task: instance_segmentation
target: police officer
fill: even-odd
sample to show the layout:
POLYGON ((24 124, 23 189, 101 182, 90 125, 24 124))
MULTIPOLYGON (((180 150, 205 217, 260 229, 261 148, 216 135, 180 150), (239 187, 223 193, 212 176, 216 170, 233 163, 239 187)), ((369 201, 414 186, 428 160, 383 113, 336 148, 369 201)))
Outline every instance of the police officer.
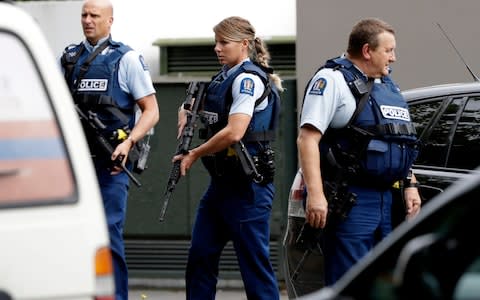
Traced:
POLYGON ((406 178, 405 198, 408 217, 418 214, 421 202, 415 175, 408 176, 410 168, 417 155, 415 131, 410 119, 407 105, 395 84, 389 76, 391 63, 395 62, 395 31, 390 25, 379 19, 363 19, 352 28, 346 54, 328 61, 312 78, 306 87, 297 142, 301 166, 307 190, 306 207, 306 220, 313 228, 324 228, 325 284, 332 285, 354 264, 361 258, 381 239, 391 231, 391 212, 392 198, 390 190, 393 183, 406 178), (333 193, 327 193, 327 184, 338 188, 347 185, 347 191, 339 194, 349 199, 334 199, 333 193), (335 215, 335 205, 342 201, 351 203, 342 208, 345 215, 335 215))
MULTIPOLYGON (((98 118, 105 126, 104 131, 106 135, 110 135, 118 129, 129 134, 113 144, 114 151, 110 157, 102 151, 96 141, 96 137, 90 135, 88 129, 85 130, 93 159, 100 187, 107 219, 113 260, 117 300, 123 300, 128 299, 128 276, 124 250, 123 231, 126 213, 126 207, 129 185, 129 179, 119 166, 112 164, 120 155, 123 159, 124 166, 133 147, 159 120, 159 112, 155 92, 148 69, 141 55, 124 44, 112 40, 110 32, 113 21, 113 8, 110 0, 85 0, 82 7, 81 20, 85 40, 77 45, 71 45, 66 48, 62 56, 61 61, 67 82, 74 97, 76 104, 97 114, 98 118), (136 124, 134 110, 136 104, 142 112, 136 124)), ((129 163, 127 167, 132 168, 129 163)))
MULTIPOLYGON (((215 37, 215 51, 219 61, 223 66, 220 72, 214 76, 208 87, 203 110, 216 116, 216 121, 208 122, 204 132, 206 141, 185 155, 176 155, 173 160, 181 160, 181 174, 185 175, 187 171, 197 159, 201 158, 211 177, 210 183, 199 204, 193 229, 186 272, 186 287, 187 299, 215 299, 219 262, 221 253, 227 242, 231 240, 237 256, 242 277, 248 299, 279 299, 279 291, 276 278, 269 258, 269 222, 274 194, 273 173, 266 165, 272 166, 273 160, 270 145, 279 109, 279 98, 278 91, 282 91, 280 80, 268 66, 269 54, 260 38, 255 36, 255 30, 248 20, 238 17, 230 17, 223 20, 214 27, 215 37), (241 142, 253 160, 263 160, 263 156, 269 156, 269 162, 261 162, 256 165, 264 180, 254 181, 251 176, 247 176, 240 162, 241 149, 239 142, 241 142)), ((185 111, 179 113, 180 133, 185 123, 185 111)))

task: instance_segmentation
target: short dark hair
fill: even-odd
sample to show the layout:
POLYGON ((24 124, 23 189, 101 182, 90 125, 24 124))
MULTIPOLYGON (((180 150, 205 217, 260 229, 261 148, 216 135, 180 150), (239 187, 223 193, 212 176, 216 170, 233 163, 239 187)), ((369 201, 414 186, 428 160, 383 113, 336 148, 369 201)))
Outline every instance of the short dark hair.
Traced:
POLYGON ((393 27, 384 21, 377 18, 368 18, 360 21, 353 27, 349 37, 347 52, 350 56, 355 57, 359 57, 361 54, 362 48, 364 44, 368 43, 372 49, 376 49, 378 46, 378 35, 384 32, 389 32, 395 36, 395 32, 393 27))

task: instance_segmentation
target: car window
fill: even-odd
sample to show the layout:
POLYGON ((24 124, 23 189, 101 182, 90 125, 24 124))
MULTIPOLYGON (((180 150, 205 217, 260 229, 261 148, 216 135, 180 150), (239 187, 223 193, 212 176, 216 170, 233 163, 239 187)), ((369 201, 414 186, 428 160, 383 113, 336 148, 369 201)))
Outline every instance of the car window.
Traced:
POLYGON ((419 137, 423 135, 425 130, 431 121, 433 121, 434 117, 445 100, 443 97, 438 99, 434 99, 426 102, 425 101, 418 103, 410 104, 409 107, 410 114, 418 135, 419 137))
POLYGON ((480 155, 472 155, 472 153, 479 153, 480 147, 480 97, 471 97, 467 101, 457 125, 448 160, 447 166, 453 168, 469 169, 470 170, 475 168, 480 165, 480 155))
POLYGON ((46 91, 39 73, 27 49, 18 37, 8 32, 0 32, 0 45, 1 43, 0 68, 0 207, 23 206, 72 201, 75 189, 71 168, 60 131, 46 91))
POLYGON ((441 98, 415 104, 410 106, 411 115, 418 134, 422 141, 422 147, 415 164, 434 166, 445 166, 447 156, 449 147, 449 139, 451 134, 452 126, 455 121, 458 104, 451 102, 442 114, 438 116, 442 111, 441 108, 446 98, 441 98))

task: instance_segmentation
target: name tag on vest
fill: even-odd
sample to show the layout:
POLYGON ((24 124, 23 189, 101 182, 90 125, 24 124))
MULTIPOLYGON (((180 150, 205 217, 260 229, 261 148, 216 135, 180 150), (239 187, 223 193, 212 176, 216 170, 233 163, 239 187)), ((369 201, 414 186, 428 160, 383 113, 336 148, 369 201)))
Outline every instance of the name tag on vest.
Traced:
POLYGON ((396 119, 406 121, 410 121, 410 117, 409 112, 407 109, 399 107, 391 106, 381 105, 381 111, 384 118, 391 119, 396 119))
POLYGON ((82 79, 78 88, 78 91, 107 91, 108 81, 107 79, 82 79))

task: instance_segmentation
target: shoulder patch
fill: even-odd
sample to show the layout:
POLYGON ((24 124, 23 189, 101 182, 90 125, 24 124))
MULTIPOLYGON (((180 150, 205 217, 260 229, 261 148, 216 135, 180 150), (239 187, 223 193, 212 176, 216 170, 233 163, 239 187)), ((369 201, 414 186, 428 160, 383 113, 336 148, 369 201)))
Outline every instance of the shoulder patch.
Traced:
POLYGON ((76 44, 68 44, 70 45, 66 46, 65 51, 71 50, 72 49, 76 47, 78 47, 78 45, 76 44))
POLYGON ((323 95, 325 89, 327 85, 327 83, 326 79, 322 77, 322 78, 317 79, 312 86, 309 92, 309 94, 316 95, 323 95))
POLYGON ((243 78, 240 85, 240 93, 247 94, 251 96, 255 95, 254 94, 254 81, 250 78, 243 78))
POLYGON ((149 70, 148 66, 145 61, 142 55, 139 55, 139 60, 144 70, 147 71, 149 70))
POLYGON ((79 50, 80 49, 81 49, 80 45, 72 44, 71 44, 66 47, 65 48, 63 53, 70 57, 72 57, 76 56, 79 50))

